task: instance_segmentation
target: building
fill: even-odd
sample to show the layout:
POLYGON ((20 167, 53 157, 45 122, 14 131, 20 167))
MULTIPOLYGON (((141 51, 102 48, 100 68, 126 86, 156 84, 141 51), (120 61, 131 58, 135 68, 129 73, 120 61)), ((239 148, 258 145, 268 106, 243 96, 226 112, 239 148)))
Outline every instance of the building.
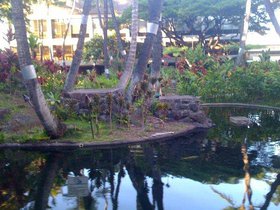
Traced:
MULTIPOLYGON (((36 50, 36 58, 41 59, 41 53, 44 60, 51 59, 57 60, 61 59, 59 55, 62 50, 63 43, 65 42, 65 59, 70 61, 75 51, 79 35, 80 26, 82 19, 82 13, 83 1, 79 0, 67 0, 65 2, 65 6, 52 5, 48 5, 44 2, 36 3, 31 6, 31 13, 27 17, 30 22, 29 31, 38 38, 38 41, 42 47, 36 50), (64 39, 68 23, 69 27, 65 40, 64 39)), ((103 35, 102 29, 100 25, 96 8, 93 7, 88 18, 87 27, 87 32, 85 42, 88 41, 96 35, 103 35)), ((128 1, 115 1, 115 11, 119 14, 129 5, 128 1)), ((16 43, 14 40, 11 44, 12 47, 16 47, 16 43)), ((124 30, 124 36, 129 36, 127 30, 124 30)), ((2 34, 6 32, 7 27, 2 29, 2 34)), ((112 35, 115 31, 109 31, 108 35, 112 35)), ((2 48, 7 47, 7 44, 3 44, 2 48)), ((109 19, 110 17, 110 11, 109 13, 109 19)))

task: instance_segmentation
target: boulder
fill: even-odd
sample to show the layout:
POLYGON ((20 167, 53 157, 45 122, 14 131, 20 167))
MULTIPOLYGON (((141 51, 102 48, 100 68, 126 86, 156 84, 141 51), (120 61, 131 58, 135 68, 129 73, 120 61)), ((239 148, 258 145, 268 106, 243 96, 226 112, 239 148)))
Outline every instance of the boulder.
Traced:
POLYGON ((251 124, 251 122, 249 118, 242 116, 231 116, 229 119, 231 123, 237 126, 247 126, 251 124))

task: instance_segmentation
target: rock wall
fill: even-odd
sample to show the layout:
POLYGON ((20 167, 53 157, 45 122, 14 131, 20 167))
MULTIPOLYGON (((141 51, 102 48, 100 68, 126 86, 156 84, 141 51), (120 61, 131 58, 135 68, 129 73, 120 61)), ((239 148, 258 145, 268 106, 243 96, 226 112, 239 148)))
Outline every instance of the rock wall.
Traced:
POLYGON ((115 88, 116 89, 79 89, 66 93, 63 100, 65 105, 71 104, 73 105, 74 103, 74 110, 79 114, 88 112, 88 107, 85 101, 86 96, 90 98, 91 100, 96 95, 98 95, 100 100, 99 102, 100 106, 100 111, 99 115, 100 115, 102 119, 106 119, 108 116, 108 103, 107 98, 108 94, 112 94, 112 112, 114 113, 125 112, 125 104, 123 103, 124 99, 123 91, 124 90, 115 88))
POLYGON ((203 124, 211 126, 211 120, 207 118, 207 117, 201 107, 199 98, 192 96, 184 95, 186 96, 179 96, 175 95, 177 96, 162 96, 159 98, 159 102, 162 103, 166 104, 167 108, 167 112, 166 114, 167 120, 172 121, 178 121, 192 123, 196 123, 203 124))
MULTIPOLYGON (((158 99, 157 103, 159 103, 165 107, 164 110, 152 110, 153 114, 157 117, 163 118, 168 121, 178 121, 190 123, 196 123, 208 126, 211 126, 211 121, 207 117, 200 106, 200 102, 199 98, 192 96, 179 96, 162 96, 158 99)), ((125 114, 127 112, 126 105, 122 105, 120 102, 120 97, 124 98, 122 89, 104 89, 100 90, 77 90, 67 93, 65 97, 77 103, 75 108, 78 113, 82 113, 87 112, 87 107, 85 101, 86 96, 91 98, 96 94, 100 96, 100 114, 101 118, 106 120, 108 116, 108 106, 106 100, 106 96, 110 93, 114 97, 113 104, 113 113, 118 114, 121 112, 125 114)))

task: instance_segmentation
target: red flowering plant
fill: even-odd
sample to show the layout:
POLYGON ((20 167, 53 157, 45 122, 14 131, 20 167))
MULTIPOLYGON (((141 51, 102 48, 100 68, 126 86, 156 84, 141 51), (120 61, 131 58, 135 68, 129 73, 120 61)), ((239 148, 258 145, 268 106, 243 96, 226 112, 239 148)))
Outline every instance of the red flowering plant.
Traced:
POLYGON ((20 74, 18 74, 19 72, 20 67, 19 66, 18 57, 16 53, 9 49, 4 49, 6 50, 0 50, 0 89, 5 91, 9 91, 11 93, 20 85, 22 85, 21 80, 20 74))
POLYGON ((63 86, 66 76, 66 72, 63 67, 51 60, 47 60, 42 63, 37 61, 34 62, 35 67, 37 71, 38 79, 37 77, 38 81, 42 86, 42 88, 45 93, 54 93, 59 92, 62 90, 63 86))
POLYGON ((207 70, 204 65, 202 61, 199 61, 193 64, 192 65, 190 71, 197 75, 202 76, 207 74, 207 70))
POLYGON ((5 50, 0 51, 0 82, 4 82, 3 83, 10 79, 12 79, 12 77, 15 73, 19 71, 19 66, 18 57, 16 53, 9 49, 5 49, 5 50))

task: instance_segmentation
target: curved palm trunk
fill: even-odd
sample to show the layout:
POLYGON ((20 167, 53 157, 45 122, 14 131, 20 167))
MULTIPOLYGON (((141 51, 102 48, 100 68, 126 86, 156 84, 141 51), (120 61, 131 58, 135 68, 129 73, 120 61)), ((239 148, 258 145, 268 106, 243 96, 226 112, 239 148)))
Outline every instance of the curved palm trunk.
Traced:
POLYGON ((83 9, 82 21, 80 27, 79 37, 77 45, 77 48, 75 52, 69 72, 68 72, 63 91, 66 92, 73 90, 76 78, 78 71, 82 58, 83 49, 85 37, 86 36, 87 24, 88 17, 91 7, 92 0, 85 0, 84 4, 83 9))
MULTIPOLYGON (((139 57, 138 61, 134 70, 133 73, 130 85, 127 91, 127 98, 130 103, 132 102, 132 97, 134 90, 134 89, 138 82, 139 82, 143 79, 145 71, 146 71, 147 67, 148 61, 151 55, 152 45, 156 36, 157 32, 157 30, 153 30, 149 31, 147 29, 147 34, 141 51, 139 57)), ((153 24, 151 28, 155 28, 156 25, 158 25, 161 11, 162 9, 162 0, 156 0, 158 1, 153 0, 149 0, 148 2, 149 8, 149 22, 153 24)))
POLYGON ((131 36, 130 47, 128 57, 125 65, 125 69, 121 78, 120 79, 118 86, 120 88, 125 89, 127 86, 132 75, 134 65, 136 56, 137 45, 138 25, 138 0, 133 0, 132 3, 132 19, 131 32, 131 36))
POLYGON ((269 15, 271 21, 274 27, 276 32, 277 32, 277 33, 280 38, 280 26, 278 21, 275 15, 272 3, 271 4, 270 0, 264 0, 264 5, 265 3, 266 10, 269 15))
POLYGON ((59 122, 51 113, 42 92, 40 84, 38 82, 37 77, 31 58, 28 43, 27 41, 26 28, 23 11, 23 5, 22 0, 11 0, 12 8, 12 16, 13 22, 15 29, 15 36, 17 43, 17 48, 20 66, 21 71, 25 80, 25 84, 30 96, 30 99, 36 113, 47 133, 51 138, 57 138, 63 135, 65 130, 65 126, 59 123, 59 122))
POLYGON ((115 30, 117 39, 118 47, 119 51, 124 58, 126 58, 126 51, 124 49, 122 41, 119 27, 119 23, 115 15, 114 6, 113 0, 109 0, 109 4, 111 12, 112 17, 115 30))
POLYGON ((240 45, 238 54, 236 62, 237 67, 245 64, 245 57, 244 59, 245 48, 247 37, 249 26, 249 21, 251 10, 251 0, 247 0, 246 3, 246 8, 245 15, 243 23, 243 28, 241 36, 240 45))

